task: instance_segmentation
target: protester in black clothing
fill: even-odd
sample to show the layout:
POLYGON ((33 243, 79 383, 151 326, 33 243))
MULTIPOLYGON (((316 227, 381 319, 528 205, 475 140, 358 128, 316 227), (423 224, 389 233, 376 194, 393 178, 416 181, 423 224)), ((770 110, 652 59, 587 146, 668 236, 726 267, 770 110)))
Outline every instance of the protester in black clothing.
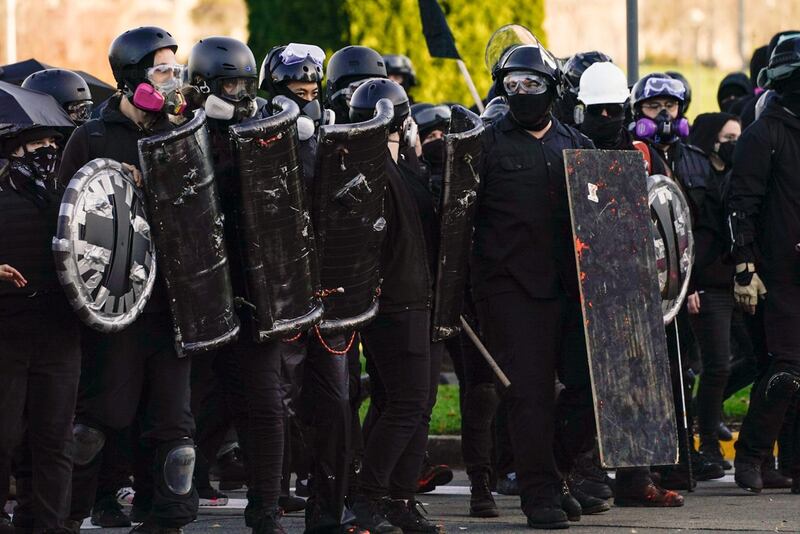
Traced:
MULTIPOLYGON (((535 528, 567 528, 566 506, 574 520, 582 508, 564 490, 564 478, 554 459, 556 408, 554 390, 556 370, 562 362, 561 377, 569 382, 570 396, 581 413, 591 419, 591 394, 588 389, 587 367, 562 154, 563 148, 594 148, 585 136, 553 119, 550 111, 555 100, 558 72, 555 59, 539 45, 522 45, 507 49, 492 70, 498 93, 507 96, 510 111, 487 128, 484 134, 484 160, 481 166, 471 270, 473 295, 487 347, 512 382, 501 394, 508 400, 509 422, 517 478, 521 493, 521 506, 528 519, 528 525, 535 528)), ((560 436, 559 443, 584 443, 586 436, 560 436)), ((591 435, 593 425, 558 425, 562 428, 572 428, 591 435)), ((568 468, 571 459, 567 453, 560 463, 568 468)))
POLYGON ((74 72, 64 69, 51 68, 32 73, 20 84, 24 88, 49 94, 55 98, 76 125, 80 125, 88 121, 91 115, 93 106, 92 97, 88 84, 81 76, 74 72))
MULTIPOLYGON (((237 308, 243 329, 236 341, 212 353, 195 358, 196 363, 211 367, 219 381, 229 417, 198 419, 198 444, 205 459, 214 458, 225 436, 231 418, 236 428, 248 476, 245 521, 255 534, 280 532, 278 503, 283 462, 284 424, 281 382, 281 341, 255 343, 253 319, 247 306, 237 308)), ((237 231, 240 219, 237 163, 233 159, 229 126, 251 120, 256 116, 257 65, 252 52, 244 43, 229 37, 209 37, 198 42, 193 48, 189 58, 188 71, 189 82, 204 98, 199 102, 206 110, 213 151, 215 174, 225 221, 225 241, 231 264, 231 278, 235 295, 245 299, 247 295, 243 249, 245 240, 237 231)), ((198 489, 203 497, 225 498, 209 486, 198 489)))
POLYGON ((772 37, 767 45, 755 50, 751 59, 750 70, 750 79, 755 88, 753 97, 744 101, 740 110, 734 107, 731 111, 735 113, 738 112, 742 119, 742 126, 744 130, 757 119, 756 114, 756 105, 766 88, 759 84, 759 75, 762 70, 766 68, 773 52, 778 43, 788 38, 800 35, 800 31, 796 30, 786 30, 777 33, 772 37))
POLYGON ((721 422, 724 391, 730 374, 731 350, 731 322, 734 308, 733 293, 733 268, 728 259, 728 232, 725 218, 724 197, 733 164, 733 153, 742 129, 738 117, 727 113, 705 113, 696 118, 689 141, 707 154, 713 170, 705 187, 704 202, 693 225, 695 248, 695 259, 687 302, 690 323, 695 337, 699 344, 702 368, 696 403, 701 452, 709 459, 726 468, 732 467, 724 459, 719 445, 718 430, 721 422))
MULTIPOLYGON (((83 368, 94 370, 82 375, 75 419, 76 445, 71 518, 78 521, 88 516, 95 499, 97 472, 102 463, 102 450, 107 434, 122 431, 138 419, 141 431, 135 456, 135 509, 144 522, 134 529, 138 532, 176 533, 196 517, 198 502, 197 492, 190 480, 181 479, 179 484, 166 484, 176 473, 164 473, 172 463, 166 459, 178 456, 194 459, 194 423, 190 410, 190 359, 177 357, 172 326, 163 291, 163 280, 158 278, 154 292, 143 313, 133 325, 118 333, 105 334, 83 327, 83 368)), ((88 122, 76 130, 66 147, 59 173, 59 181, 66 184, 82 165, 97 157, 111 158, 129 167, 138 183, 138 139, 173 128, 166 115, 168 108, 174 112, 184 103, 179 91, 183 68, 175 63, 176 42, 166 30, 153 27, 142 27, 122 33, 111 45, 109 59, 120 92, 108 102, 100 118, 88 122), (141 94, 160 94, 161 109, 141 99, 141 94)))
POLYGON ((352 95, 350 116, 351 122, 362 122, 372 117, 377 101, 387 97, 394 105, 394 117, 389 130, 389 150, 392 156, 386 163, 388 178, 384 215, 388 232, 381 258, 381 289, 379 314, 361 332, 371 365, 367 369, 376 372, 385 392, 385 400, 366 439, 364 454, 355 495, 351 496, 353 509, 360 527, 379 533, 412 532, 438 532, 438 527, 425 519, 417 508, 416 494, 418 476, 424 460, 431 411, 435 402, 443 344, 431 344, 432 263, 436 261, 438 219, 433 210, 433 201, 429 189, 409 169, 413 162, 400 160, 409 156, 401 146, 408 123, 410 109, 407 95, 400 85, 389 80, 374 80, 361 85, 352 95))
MULTIPOLYGON (((0 226, 0 340, 0 406, 0 495, 7 496, 11 462, 16 447, 21 445, 30 474, 17 489, 18 499, 27 505, 13 518, 17 532, 77 532, 79 526, 69 521, 69 489, 72 464, 72 423, 80 369, 80 342, 78 322, 59 285, 50 244, 58 221, 61 189, 55 178, 58 142, 63 136, 51 127, 33 127, 21 129, 13 128, 0 134, 0 226)), ((9 527, 8 516, 0 511, 0 526, 9 527)))
POLYGON ((363 46, 348 46, 333 53, 328 62, 326 76, 325 107, 335 112, 335 122, 341 124, 350 122, 349 109, 350 100, 356 88, 367 80, 373 78, 387 78, 387 71, 383 57, 374 50, 363 46))
POLYGON ((417 86, 418 82, 413 64, 407 56, 399 54, 391 54, 382 56, 386 67, 388 78, 401 85, 408 95, 410 104, 414 104, 414 100, 411 96, 410 91, 413 87, 417 86))
MULTIPOLYGON (((682 115, 682 100, 686 94, 683 83, 664 74, 654 73, 642 77, 632 88, 632 104, 635 122, 634 135, 646 144, 651 167, 661 166, 664 173, 675 180, 685 193, 691 213, 693 225, 697 224, 704 207, 707 189, 714 182, 713 173, 709 160, 702 150, 682 141, 689 133, 688 121, 682 115)), ((676 468, 666 468, 662 475, 662 485, 667 488, 689 488, 687 461, 692 460, 693 477, 698 480, 707 480, 724 477, 723 467, 708 461, 705 456, 692 450, 690 458, 686 458, 686 451, 681 447, 681 464, 676 468)), ((677 324, 679 348, 671 328, 667 337, 676 407, 676 413, 680 414, 684 408, 681 402, 682 397, 690 398, 688 393, 680 394, 680 373, 686 373, 689 335, 688 317, 684 309, 676 318, 677 324), (682 368, 677 365, 678 350, 684 356, 681 360, 682 368)), ((685 429, 679 424, 679 436, 688 431, 691 436, 691 429, 685 429)), ((681 444, 687 441, 681 437, 681 444)))
MULTIPOLYGON (((741 428, 735 462, 737 484, 748 491, 759 492, 763 486, 760 465, 775 441, 787 410, 800 388, 800 309, 797 305, 800 293, 800 187, 796 172, 800 158, 800 76, 800 37, 784 39, 774 47, 767 70, 762 71, 759 86, 776 91, 778 98, 770 101, 759 119, 746 129, 737 145, 727 202, 736 268, 734 291, 737 304, 750 313, 754 312, 759 300, 765 298, 764 323, 770 358, 769 368, 752 390, 750 408, 741 428)), ((800 493, 800 455, 795 454, 791 468, 793 492, 800 493)))
POLYGON ((562 89, 560 96, 556 100, 553 111, 556 118, 563 124, 574 126, 580 117, 580 111, 576 116, 576 108, 578 104, 578 95, 580 79, 589 66, 598 62, 612 62, 611 57, 602 52, 597 51, 578 52, 567 60, 563 66, 562 89))
POLYGON ((717 100, 720 111, 733 113, 733 109, 739 101, 753 97, 753 89, 751 81, 746 74, 739 72, 734 72, 725 76, 719 85, 717 93, 717 100))
MULTIPOLYGON (((578 100, 584 107, 583 120, 580 125, 581 132, 591 139, 597 148, 612 150, 636 150, 632 137, 624 126, 625 110, 630 94, 624 73, 616 66, 609 62, 599 62, 589 67, 581 77, 578 100)), ((675 492, 661 488, 653 482, 648 467, 622 468, 617 470, 614 496, 616 506, 674 507, 683 505, 683 498, 675 492)), ((660 169, 648 169, 649 174, 657 174, 660 169)))

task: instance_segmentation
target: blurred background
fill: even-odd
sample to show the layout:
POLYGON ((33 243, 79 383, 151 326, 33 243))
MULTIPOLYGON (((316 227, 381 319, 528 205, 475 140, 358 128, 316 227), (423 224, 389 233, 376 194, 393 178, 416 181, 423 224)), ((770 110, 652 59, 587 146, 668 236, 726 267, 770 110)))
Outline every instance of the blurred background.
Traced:
MULTIPOLYGON (((151 0, 142 3, 123 0, 0 0, 0 65, 33 58, 49 65, 82 70, 113 84, 106 53, 112 39, 126 29, 142 25, 158 25, 172 32, 180 44, 179 57, 183 62, 195 41, 209 35, 227 35, 248 41, 259 63, 272 46, 292 41, 319 44, 329 53, 350 43, 371 46, 383 54, 396 53, 408 55, 415 65, 420 85, 411 91, 417 101, 472 103, 455 61, 430 58, 422 33, 417 0, 151 0)), ((774 33, 788 28, 793 21, 800 27, 800 0, 639 0, 639 36, 640 74, 658 70, 679 70, 690 80, 694 94, 690 115, 717 110, 716 91, 719 82, 726 73, 747 68, 753 49, 766 43, 774 33)), ((579 51, 600 50, 610 55, 624 70, 626 62, 625 0, 440 0, 458 47, 482 96, 486 94, 491 80, 483 60, 484 47, 495 28, 514 22, 528 26, 560 58, 579 51)))

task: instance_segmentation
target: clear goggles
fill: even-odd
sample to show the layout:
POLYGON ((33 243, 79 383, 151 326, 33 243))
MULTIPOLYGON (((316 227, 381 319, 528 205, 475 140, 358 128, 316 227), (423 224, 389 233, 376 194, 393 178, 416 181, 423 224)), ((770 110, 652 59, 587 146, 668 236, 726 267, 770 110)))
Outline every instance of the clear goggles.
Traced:
POLYGON ((238 77, 234 78, 225 78, 217 81, 215 94, 220 97, 230 101, 238 102, 246 98, 255 98, 257 89, 257 79, 250 77, 238 77))
POLYGON ((146 76, 147 80, 160 90, 167 92, 168 91, 180 88, 184 84, 186 73, 186 66, 178 64, 160 64, 146 69, 146 76))
POLYGON ((536 95, 545 93, 549 87, 548 81, 543 77, 534 73, 528 72, 512 72, 504 76, 503 81, 503 85, 507 95, 527 94, 532 95, 536 95))
POLYGON ((685 86, 680 80, 669 78, 650 78, 646 80, 641 100, 661 96, 672 96, 683 101, 685 96, 685 86))
POLYGON ((426 108, 412 115, 415 123, 424 128, 428 125, 436 124, 442 122, 449 122, 451 118, 451 111, 450 107, 443 105, 439 105, 427 108, 426 108))
POLYGON ((85 122, 90 119, 93 107, 93 102, 89 100, 70 102, 66 104, 65 109, 73 121, 80 122, 85 122))
POLYGON ((293 65, 305 61, 308 57, 317 65, 321 68, 326 57, 324 51, 319 47, 314 45, 295 43, 290 43, 280 54, 280 59, 283 64, 288 65, 293 65))

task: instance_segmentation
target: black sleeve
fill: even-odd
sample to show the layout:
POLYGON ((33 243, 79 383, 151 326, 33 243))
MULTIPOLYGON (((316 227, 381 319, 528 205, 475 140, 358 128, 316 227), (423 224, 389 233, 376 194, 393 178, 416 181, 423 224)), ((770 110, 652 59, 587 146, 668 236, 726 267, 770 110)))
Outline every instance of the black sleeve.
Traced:
POLYGON ((89 148, 88 131, 84 125, 74 131, 67 144, 63 152, 58 171, 58 183, 65 187, 70 181, 76 172, 86 163, 90 160, 89 148))
POLYGON ((726 209, 733 245, 733 258, 738 263, 755 261, 753 246, 757 230, 756 225, 766 192, 768 179, 772 170, 771 146, 768 123, 761 121, 746 130, 738 141, 734 156, 734 163, 726 201, 726 209))

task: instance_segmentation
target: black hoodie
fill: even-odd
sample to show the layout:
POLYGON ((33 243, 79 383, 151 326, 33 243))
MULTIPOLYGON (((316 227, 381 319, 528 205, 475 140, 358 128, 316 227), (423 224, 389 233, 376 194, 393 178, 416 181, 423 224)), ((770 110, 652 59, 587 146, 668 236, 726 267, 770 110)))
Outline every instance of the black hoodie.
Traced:
POLYGON ((738 218, 733 232, 740 238, 733 249, 736 263, 755 260, 768 288, 771 282, 800 284, 800 253, 797 248, 800 243, 800 145, 800 119, 781 106, 780 98, 769 102, 760 118, 744 131, 737 144, 727 200, 727 213, 742 213, 743 219, 738 218))

